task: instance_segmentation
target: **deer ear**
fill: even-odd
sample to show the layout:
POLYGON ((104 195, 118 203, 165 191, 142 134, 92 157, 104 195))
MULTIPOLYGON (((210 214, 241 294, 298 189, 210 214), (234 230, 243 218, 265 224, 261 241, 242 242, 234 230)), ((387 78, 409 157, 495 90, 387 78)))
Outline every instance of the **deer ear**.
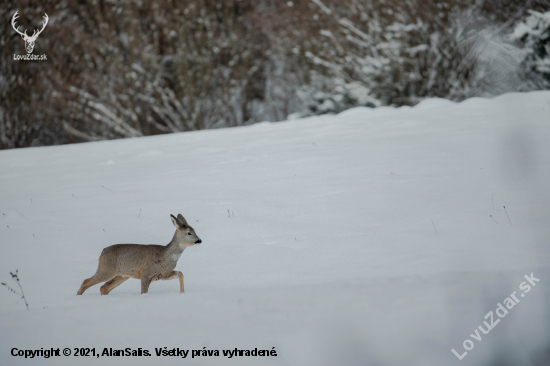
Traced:
POLYGON ((170 215, 172 222, 175 227, 179 229, 182 225, 183 226, 178 220, 177 218, 172 215, 170 215))
POLYGON ((180 221, 182 224, 182 226, 188 225, 186 221, 182 215, 180 214, 179 213, 177 217, 178 221, 180 221))

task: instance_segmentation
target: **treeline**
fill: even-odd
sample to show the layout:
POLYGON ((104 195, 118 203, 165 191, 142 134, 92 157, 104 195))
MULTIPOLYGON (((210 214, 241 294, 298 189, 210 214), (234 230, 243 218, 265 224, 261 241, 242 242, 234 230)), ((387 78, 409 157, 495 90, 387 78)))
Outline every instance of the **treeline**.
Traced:
POLYGON ((24 1, 2 1, 0 10, 0 148, 26 147, 149 135, 201 129, 238 126, 266 120, 275 121, 321 113, 334 113, 353 106, 412 105, 427 97, 440 97, 458 100, 473 96, 490 96, 509 91, 546 88, 550 79, 545 73, 545 37, 517 32, 518 23, 533 28, 526 20, 536 11, 542 14, 550 10, 549 0, 514 1, 510 0, 372 0, 320 0, 296 1, 254 0, 196 1, 100 0, 24 1), (20 17, 16 22, 30 34, 41 27, 42 15, 48 13, 49 23, 37 40, 33 54, 48 56, 46 61, 14 61, 14 54, 25 54, 24 42, 12 28, 11 18, 18 9, 20 17), (527 48, 542 47, 543 53, 529 53, 527 48))

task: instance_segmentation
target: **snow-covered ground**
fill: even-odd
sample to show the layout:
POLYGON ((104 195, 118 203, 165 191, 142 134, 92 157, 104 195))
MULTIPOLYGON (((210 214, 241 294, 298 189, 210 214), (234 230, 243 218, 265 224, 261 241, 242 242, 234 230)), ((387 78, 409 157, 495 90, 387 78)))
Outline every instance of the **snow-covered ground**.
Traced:
POLYGON ((30 310, 19 297, 0 287, 0 365, 144 364, 251 365, 550 365, 550 191, 550 91, 503 95, 494 99, 471 99, 459 104, 439 99, 426 100, 413 108, 356 108, 340 114, 278 123, 262 123, 246 127, 74 145, 0 151, 0 281, 15 286, 9 273, 17 268, 30 310), (204 242, 183 252, 176 268, 184 273, 186 293, 180 294, 177 280, 152 283, 149 294, 140 295, 140 281, 131 279, 103 297, 97 285, 76 297, 82 281, 94 274, 101 249, 114 243, 167 244, 175 231, 168 215, 182 213, 204 242), (64 357, 27 359, 10 355, 13 349, 80 348, 147 349, 151 357, 64 357), (260 357, 157 357, 154 348, 194 350, 275 349, 278 356, 260 357), (478 331, 481 341, 470 336, 514 290, 519 301, 488 335, 478 331), (531 272, 541 281, 522 297, 519 286, 531 272), (466 338, 475 346, 460 362, 451 349, 463 354, 466 338))

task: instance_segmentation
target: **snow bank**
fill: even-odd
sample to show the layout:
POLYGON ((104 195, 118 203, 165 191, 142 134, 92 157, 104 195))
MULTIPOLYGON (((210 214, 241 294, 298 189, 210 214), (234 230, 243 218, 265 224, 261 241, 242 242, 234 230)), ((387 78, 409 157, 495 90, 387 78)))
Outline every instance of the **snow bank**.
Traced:
POLYGON ((62 146, 0 151, 0 281, 12 285, 9 272, 17 269, 31 310, 27 311, 22 300, 2 287, 0 299, 0 365, 144 364, 297 365, 449 365, 459 362, 451 349, 464 353, 463 342, 503 300, 519 287, 531 271, 541 282, 488 334, 461 360, 463 365, 487 365, 502 359, 512 364, 545 361, 543 349, 550 344, 547 328, 550 281, 549 261, 550 91, 508 95, 492 99, 471 99, 459 104, 437 99, 424 101, 414 108, 356 108, 336 115, 226 129, 62 146), (184 272, 186 293, 179 294, 177 281, 154 282, 148 295, 140 295, 140 282, 131 279, 106 296, 99 296, 99 285, 76 297, 80 283, 94 273, 101 248, 117 243, 168 244, 174 232, 168 215, 181 212, 204 242, 185 251, 175 269, 184 272), (10 356, 11 349, 82 348, 147 349, 151 357, 59 357, 31 359, 10 356), (202 356, 191 358, 156 356, 155 348, 194 350, 276 349, 277 357, 246 357, 202 356))

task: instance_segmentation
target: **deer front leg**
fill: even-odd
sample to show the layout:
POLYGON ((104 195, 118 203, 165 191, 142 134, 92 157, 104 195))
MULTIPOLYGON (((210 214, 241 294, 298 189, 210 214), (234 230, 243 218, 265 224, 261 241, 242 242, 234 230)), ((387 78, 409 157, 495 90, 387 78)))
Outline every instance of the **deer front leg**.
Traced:
POLYGON ((179 278, 180 286, 180 293, 183 293, 184 291, 184 281, 183 283, 184 277, 181 271, 173 271, 167 279, 174 279, 177 277, 179 278))
POLYGON ((167 275, 163 275, 155 276, 152 280, 152 281, 163 280, 168 280, 172 279, 179 278, 180 286, 180 292, 184 292, 184 283, 183 281, 184 277, 181 271, 172 271, 167 275))
POLYGON ((180 293, 183 293, 184 291, 184 277, 182 273, 183 272, 178 272, 178 274, 180 285, 180 293))
POLYGON ((141 281, 141 294, 148 293, 148 289, 152 281, 152 277, 148 276, 143 276, 142 274, 141 281))

